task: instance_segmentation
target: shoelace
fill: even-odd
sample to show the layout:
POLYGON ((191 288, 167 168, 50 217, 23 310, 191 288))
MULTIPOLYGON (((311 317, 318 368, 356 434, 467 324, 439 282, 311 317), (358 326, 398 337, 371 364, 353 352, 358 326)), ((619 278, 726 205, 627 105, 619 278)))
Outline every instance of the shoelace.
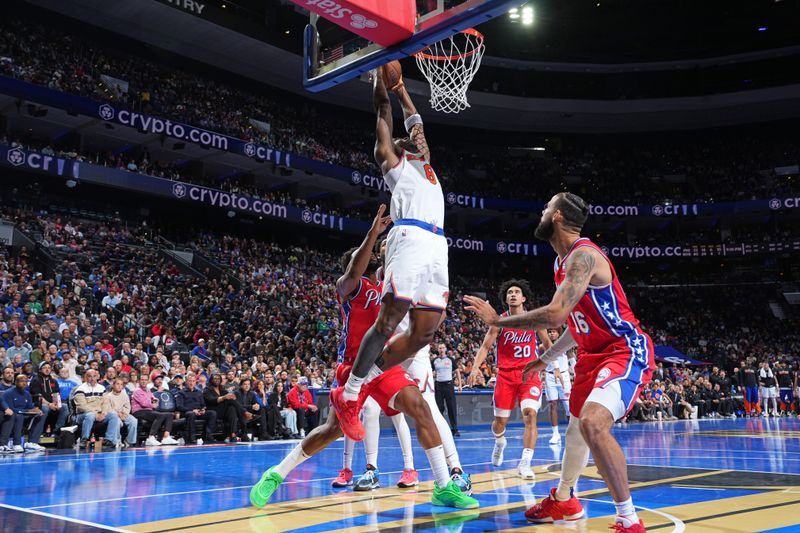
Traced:
POLYGON ((616 522, 613 524, 609 525, 608 529, 615 531, 615 533, 623 533, 627 528, 620 522, 616 522))

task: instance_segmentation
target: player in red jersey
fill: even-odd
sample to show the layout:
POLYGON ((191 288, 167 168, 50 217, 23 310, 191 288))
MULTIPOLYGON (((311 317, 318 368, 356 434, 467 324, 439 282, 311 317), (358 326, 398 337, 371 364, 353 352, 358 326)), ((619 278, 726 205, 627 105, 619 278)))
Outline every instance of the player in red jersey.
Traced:
POLYGON ((563 192, 556 195, 548 202, 535 233, 538 238, 549 242, 558 255, 555 265, 556 292, 549 304, 520 315, 500 318, 487 301, 465 295, 466 304, 491 326, 534 330, 559 326, 567 321, 569 328, 538 360, 527 365, 525 372, 541 372, 550 361, 577 345, 578 355, 570 401, 571 416, 566 435, 566 446, 559 485, 541 502, 526 512, 526 517, 532 522, 551 522, 557 520, 575 520, 584 516, 583 508, 573 493, 574 486, 588 459, 590 450, 614 500, 617 514, 613 528, 618 533, 640 533, 646 530, 637 515, 631 499, 624 453, 610 432, 614 422, 626 414, 650 379, 655 366, 652 340, 641 328, 631 309, 611 262, 598 246, 579 235, 589 213, 589 206, 583 199, 571 193, 563 192))
MULTIPOLYGON (((524 419, 523 449, 522 456, 518 466, 518 475, 524 479, 535 479, 531 464, 537 436, 536 420, 538 411, 541 406, 542 384, 539 375, 534 373, 527 380, 523 379, 522 372, 527 363, 535 359, 537 352, 537 340, 533 332, 492 326, 486 334, 482 344, 475 358, 468 382, 473 387, 481 372, 480 367, 497 341, 496 363, 499 370, 494 393, 494 418, 492 429, 495 439, 495 443, 492 455, 492 464, 498 467, 502 465, 506 443, 505 433, 508 420, 512 411, 519 405, 524 419)), ((527 281, 511 279, 502 285, 498 295, 504 301, 509 309, 500 316, 518 316, 525 312, 525 303, 532 301, 532 292, 527 281)), ((544 329, 537 332, 546 350, 552 344, 544 329)))
MULTIPOLYGON (((371 396, 388 416, 402 413, 412 418, 416 424, 418 440, 425 450, 430 462, 435 481, 432 499, 433 505, 467 509, 480 506, 476 500, 463 493, 455 481, 451 480, 441 440, 430 410, 417 385, 400 366, 396 366, 367 383, 362 390, 363 396, 371 396)), ((384 217, 385 206, 381 205, 371 228, 361 245, 355 252, 344 257, 345 272, 336 283, 338 297, 347 320, 343 325, 343 346, 339 349, 343 355, 351 341, 356 349, 360 341, 359 335, 363 335, 371 326, 380 304, 380 289, 374 274, 379 265, 378 258, 373 252, 377 238, 391 223, 390 217, 384 217), (371 278, 364 275, 367 271, 371 274, 371 278)), ((250 501, 253 506, 264 507, 288 474, 310 457, 320 452, 343 435, 336 412, 331 408, 327 421, 310 433, 277 465, 268 469, 250 491, 250 501)), ((351 362, 342 360, 337 368, 337 380, 346 381, 352 366, 351 362)))

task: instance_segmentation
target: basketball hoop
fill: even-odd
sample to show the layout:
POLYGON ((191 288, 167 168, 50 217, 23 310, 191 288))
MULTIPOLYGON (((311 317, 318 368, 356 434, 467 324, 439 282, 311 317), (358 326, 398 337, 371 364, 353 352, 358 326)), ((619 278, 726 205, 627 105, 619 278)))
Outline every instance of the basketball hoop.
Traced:
POLYGON ((418 67, 430 84, 431 90, 430 102, 433 109, 447 113, 457 113, 470 106, 467 100, 467 89, 479 68, 485 49, 483 35, 474 29, 469 28, 436 43, 414 54, 418 67))

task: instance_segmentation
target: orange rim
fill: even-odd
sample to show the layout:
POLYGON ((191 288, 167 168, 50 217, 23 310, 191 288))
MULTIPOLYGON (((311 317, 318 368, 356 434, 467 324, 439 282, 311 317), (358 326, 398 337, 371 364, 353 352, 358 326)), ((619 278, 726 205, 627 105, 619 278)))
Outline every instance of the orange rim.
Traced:
POLYGON ((456 54, 448 56, 444 56, 428 54, 425 50, 430 50, 430 46, 421 51, 413 54, 413 56, 429 60, 442 61, 450 61, 462 58, 467 58, 475 55, 483 44, 484 38, 482 34, 473 28, 469 28, 461 31, 460 33, 478 38, 479 40, 473 50, 462 54, 456 54))

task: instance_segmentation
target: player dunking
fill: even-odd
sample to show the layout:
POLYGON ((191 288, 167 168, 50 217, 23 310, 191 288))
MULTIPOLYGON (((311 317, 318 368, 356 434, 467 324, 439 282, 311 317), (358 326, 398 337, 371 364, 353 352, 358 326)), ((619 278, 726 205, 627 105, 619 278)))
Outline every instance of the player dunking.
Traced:
MULTIPOLYGON (((507 422, 512 410, 518 405, 522 411, 524 426, 522 457, 518 465, 518 475, 524 479, 534 480, 535 476, 531 466, 537 435, 536 416, 541 405, 542 383, 538 374, 532 374, 529 379, 523 379, 522 370, 530 361, 535 360, 537 352, 537 337, 530 331, 492 326, 486 334, 482 344, 476 355, 469 378, 469 385, 473 387, 481 372, 480 368, 492 347, 497 341, 497 365, 499 369, 494 394, 494 419, 492 426, 495 442, 492 457, 492 464, 498 467, 502 465, 506 443, 505 435, 507 422)), ((503 284, 499 292, 499 298, 507 304, 509 310, 501 316, 518 316, 525 312, 525 303, 532 301, 532 292, 527 281, 511 279, 503 284)), ((537 332, 545 347, 549 348, 552 344, 543 329, 537 332)))
POLYGON ((374 78, 373 100, 377 116, 375 158, 392 193, 390 213, 394 224, 388 236, 381 309, 376 321, 364 336, 350 376, 344 388, 333 389, 330 401, 337 412, 343 432, 356 441, 364 438, 364 429, 358 417, 360 406, 357 400, 362 385, 370 372, 380 373, 375 364, 398 325, 408 312, 410 316, 410 327, 392 342, 392 356, 386 355, 381 365, 385 370, 409 358, 432 341, 446 307, 449 293, 448 264, 448 248, 443 229, 444 219, 444 198, 440 182, 430 163, 430 155, 421 120, 401 80, 392 89, 402 104, 408 138, 394 140, 392 136, 393 124, 391 104, 384 80, 383 67, 374 78))
POLYGON ((567 320, 569 328, 539 359, 527 365, 525 372, 541 372, 550 361, 574 346, 578 346, 578 355, 570 401, 571 418, 566 433, 566 446, 559 485, 550 491, 550 495, 525 513, 529 521, 550 522, 557 520, 576 520, 584 516, 584 510, 573 493, 578 477, 587 463, 590 450, 614 501, 617 515, 612 528, 618 533, 640 533, 645 531, 644 524, 637 516, 630 494, 626 462, 622 449, 610 432, 614 422, 626 414, 650 379, 655 366, 652 340, 641 328, 631 309, 611 262, 598 246, 579 235, 589 213, 589 206, 581 197, 562 191, 548 202, 535 233, 538 238, 549 242, 558 255, 555 264, 556 292, 549 304, 517 316, 499 317, 488 302, 472 296, 463 297, 469 308, 490 326, 534 330, 559 326, 567 320))
MULTIPOLYGON (((388 416, 393 416, 400 412, 409 416, 416 422, 418 439, 429 458, 436 483, 432 495, 432 504, 463 509, 477 508, 479 504, 476 500, 463 493, 448 471, 441 440, 429 408, 416 383, 398 366, 381 374, 368 384, 363 393, 371 396, 388 416)), ((370 230, 359 248, 342 262, 347 264, 344 274, 337 280, 337 293, 346 321, 343 325, 345 344, 351 340, 358 346, 360 335, 374 317, 380 303, 378 285, 375 276, 376 259, 372 251, 378 237, 390 223, 390 217, 382 217, 386 206, 381 206, 370 230)), ((268 469, 250 491, 251 505, 263 507, 291 471, 310 457, 320 452, 343 434, 335 411, 331 410, 327 421, 309 434, 277 465, 268 469)), ((347 379, 352 360, 345 358, 336 369, 337 380, 342 381, 347 379)))

